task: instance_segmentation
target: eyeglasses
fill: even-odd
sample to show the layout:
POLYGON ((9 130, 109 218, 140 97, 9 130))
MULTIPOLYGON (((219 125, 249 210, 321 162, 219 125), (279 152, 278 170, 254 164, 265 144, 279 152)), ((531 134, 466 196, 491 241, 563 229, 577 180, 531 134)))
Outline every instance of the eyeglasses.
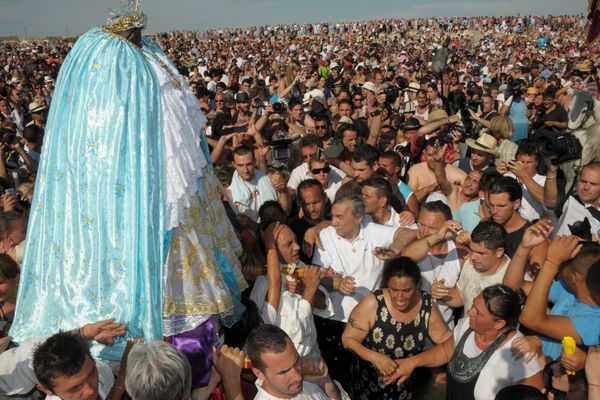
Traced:
POLYGON ((311 170, 311 172, 313 175, 317 175, 323 173, 329 173, 331 169, 329 166, 325 166, 327 167, 320 168, 316 168, 311 170))
POLYGON ((327 129, 327 125, 315 125, 315 129, 321 129, 325 130, 327 129))

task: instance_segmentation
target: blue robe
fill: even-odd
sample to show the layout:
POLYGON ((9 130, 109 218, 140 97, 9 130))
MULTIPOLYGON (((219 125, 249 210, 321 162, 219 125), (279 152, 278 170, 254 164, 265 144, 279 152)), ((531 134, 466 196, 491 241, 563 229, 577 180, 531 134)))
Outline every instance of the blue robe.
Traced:
POLYGON ((147 340, 161 339, 162 335, 162 268, 165 258, 164 239, 163 174, 160 94, 156 76, 146 61, 140 49, 118 36, 93 28, 80 38, 66 59, 60 71, 49 114, 29 222, 15 316, 10 333, 17 343, 30 336, 48 335, 57 331, 77 328, 87 323, 113 317, 127 324, 127 336, 117 339, 114 347, 97 346, 94 350, 103 358, 116 361, 122 353, 126 338, 142 336, 147 340))

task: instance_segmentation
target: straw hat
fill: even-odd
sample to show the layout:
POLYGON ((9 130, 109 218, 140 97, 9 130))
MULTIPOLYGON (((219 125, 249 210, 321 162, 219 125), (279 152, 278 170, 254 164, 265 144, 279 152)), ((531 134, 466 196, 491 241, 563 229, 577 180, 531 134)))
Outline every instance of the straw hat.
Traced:
POLYGON ((499 157, 499 153, 496 150, 497 142, 496 138, 491 135, 486 133, 482 133, 477 139, 476 141, 471 138, 465 139, 468 146, 474 149, 488 153, 494 155, 495 157, 499 157))

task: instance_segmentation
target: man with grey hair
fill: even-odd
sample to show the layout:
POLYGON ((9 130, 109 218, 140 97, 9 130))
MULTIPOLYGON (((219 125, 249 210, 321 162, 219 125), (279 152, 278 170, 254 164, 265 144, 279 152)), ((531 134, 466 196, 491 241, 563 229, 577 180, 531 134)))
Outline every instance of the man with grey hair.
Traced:
POLYGON ((350 313, 362 297, 378 287, 385 260, 399 256, 403 248, 417 237, 414 230, 381 225, 365 219, 365 206, 361 197, 354 193, 336 198, 332 208, 332 225, 321 231, 319 237, 321 245, 314 254, 313 263, 329 269, 332 276, 329 282, 323 282, 330 292, 335 314, 332 318, 321 320, 321 324, 317 325, 319 344, 323 357, 328 364, 339 366, 332 372, 332 376, 347 388, 350 380, 348 369, 343 367, 351 365, 349 353, 344 350, 341 344, 341 336, 350 313))
POLYGON ((126 390, 133 400, 178 400, 191 398, 191 368, 186 356, 169 344, 161 341, 153 341, 146 344, 141 343, 134 346, 130 352, 127 361, 127 372, 125 382, 126 390))
MULTIPOLYGON (((134 346, 129 353, 127 361, 127 369, 125 381, 125 388, 129 396, 134 400, 197 400, 192 394, 191 381, 191 369, 190 364, 186 356, 171 345, 162 341, 154 341, 147 344, 139 343, 134 346)), ((240 376, 245 356, 243 352, 238 349, 224 345, 219 349, 213 349, 212 358, 214 370, 208 387, 195 389, 193 393, 200 398, 207 398, 221 379, 228 400, 244 400, 241 391, 240 376)))

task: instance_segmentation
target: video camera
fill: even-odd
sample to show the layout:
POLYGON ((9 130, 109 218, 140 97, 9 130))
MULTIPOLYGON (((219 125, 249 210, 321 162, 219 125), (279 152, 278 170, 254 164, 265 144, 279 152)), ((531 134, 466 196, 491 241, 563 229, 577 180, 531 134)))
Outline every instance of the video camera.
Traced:
POLYGON ((558 132, 545 128, 541 128, 534 134, 537 139, 536 143, 538 152, 544 157, 551 157, 552 162, 556 165, 581 158, 582 152, 582 146, 578 138, 571 133, 563 132, 558 132))
POLYGON ((265 144, 272 148, 272 157, 274 161, 283 162, 287 162, 291 157, 291 144, 302 137, 297 134, 290 136, 288 132, 282 131, 278 131, 273 133, 272 140, 265 144))

